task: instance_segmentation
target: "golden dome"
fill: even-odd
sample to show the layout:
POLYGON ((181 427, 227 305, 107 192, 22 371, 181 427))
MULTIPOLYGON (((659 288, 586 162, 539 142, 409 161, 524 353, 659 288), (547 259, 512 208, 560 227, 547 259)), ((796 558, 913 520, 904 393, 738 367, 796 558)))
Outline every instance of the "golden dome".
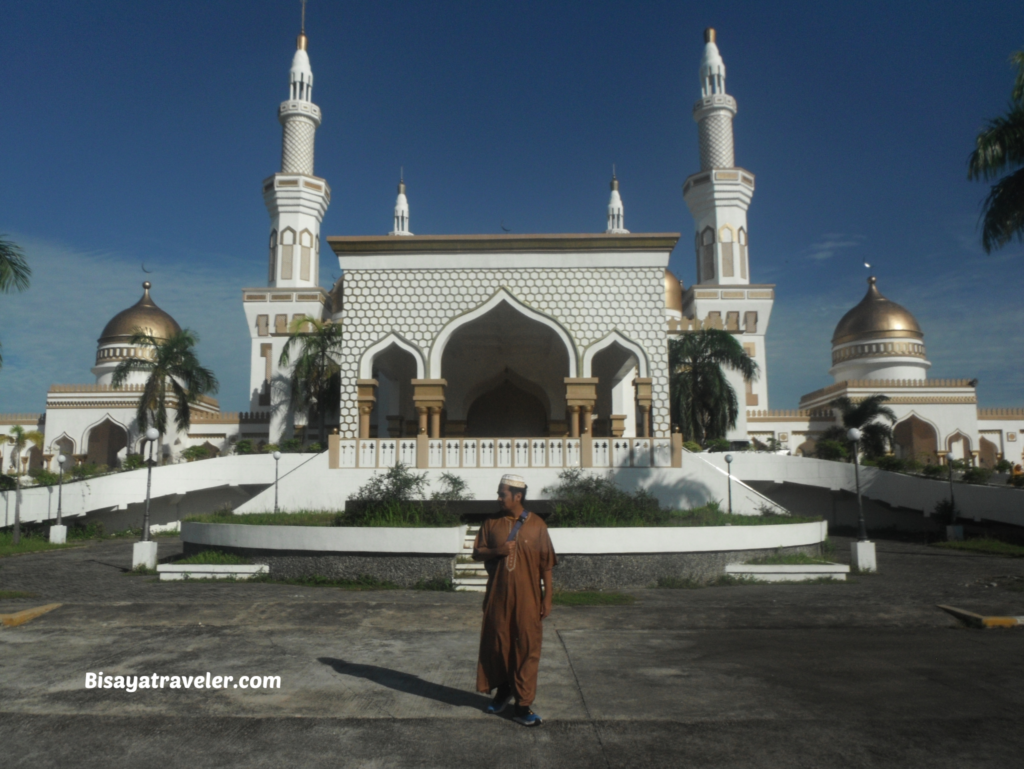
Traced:
POLYGON ((99 340, 100 344, 119 342, 126 342, 137 328, 158 339, 166 339, 181 331, 181 327, 170 315, 155 305, 150 296, 151 283, 147 281, 143 283, 144 293, 142 297, 137 303, 114 316, 105 327, 99 340))
POLYGON ((872 276, 868 279, 869 287, 867 293, 860 303, 845 314, 836 327, 832 340, 833 346, 864 339, 908 338, 922 340, 924 335, 914 316, 902 306, 883 297, 876 287, 876 278, 872 276))
POLYGON ((681 282, 671 271, 666 268, 664 276, 665 298, 665 305, 667 309, 682 313, 682 305, 683 287, 681 282))

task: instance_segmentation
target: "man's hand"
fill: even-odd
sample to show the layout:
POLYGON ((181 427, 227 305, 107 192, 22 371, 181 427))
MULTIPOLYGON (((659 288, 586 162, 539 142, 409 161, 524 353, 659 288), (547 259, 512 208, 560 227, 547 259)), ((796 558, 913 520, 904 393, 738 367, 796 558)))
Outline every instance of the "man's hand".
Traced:
POLYGON ((514 554, 517 542, 515 540, 511 541, 506 541, 494 550, 497 556, 502 557, 508 557, 514 554))
POLYGON ((542 577, 543 583, 543 595, 540 612, 541 621, 551 614, 552 608, 553 591, 552 576, 551 570, 543 573, 542 577))

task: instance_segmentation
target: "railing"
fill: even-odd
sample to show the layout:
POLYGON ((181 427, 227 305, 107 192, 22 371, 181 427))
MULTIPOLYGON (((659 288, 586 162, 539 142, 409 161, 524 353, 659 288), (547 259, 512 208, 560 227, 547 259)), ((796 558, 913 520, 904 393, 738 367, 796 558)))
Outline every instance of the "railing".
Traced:
POLYGON ((337 442, 337 460, 332 459, 331 466, 341 468, 385 468, 400 463, 411 467, 432 468, 496 468, 631 467, 671 467, 673 463, 672 441, 668 438, 465 438, 338 439, 332 436, 337 442))

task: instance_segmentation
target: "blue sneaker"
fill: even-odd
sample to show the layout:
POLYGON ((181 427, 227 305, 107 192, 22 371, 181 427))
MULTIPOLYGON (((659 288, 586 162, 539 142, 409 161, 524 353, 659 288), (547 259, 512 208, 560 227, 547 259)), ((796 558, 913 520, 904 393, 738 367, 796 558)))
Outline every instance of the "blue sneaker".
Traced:
POLYGON ((510 687, 506 685, 498 687, 497 691, 491 703, 487 708, 486 712, 489 714, 500 714, 509 705, 513 698, 510 687))
POLYGON ((540 726, 543 722, 542 718, 531 710, 529 706, 522 706, 516 705, 514 711, 514 715, 512 720, 522 725, 529 727, 540 726))

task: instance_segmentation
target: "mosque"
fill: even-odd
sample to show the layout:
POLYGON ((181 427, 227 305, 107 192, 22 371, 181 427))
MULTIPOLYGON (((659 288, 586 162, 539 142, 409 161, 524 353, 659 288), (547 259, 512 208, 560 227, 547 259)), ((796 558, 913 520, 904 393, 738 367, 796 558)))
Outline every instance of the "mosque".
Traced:
MULTIPOLYGON (((700 95, 692 110, 698 129, 700 169, 683 182, 682 192, 694 221, 695 283, 687 289, 667 268, 680 233, 632 233, 626 228, 619 179, 612 177, 605 232, 568 234, 414 235, 410 228, 410 205, 404 180, 399 183, 392 230, 386 235, 325 238, 344 273, 330 291, 320 286, 320 225, 332 197, 328 182, 314 174, 314 145, 322 111, 313 101, 313 77, 305 32, 299 35, 291 67, 288 98, 277 109, 283 132, 281 171, 262 182, 269 219, 266 286, 242 288, 242 303, 251 339, 250 411, 224 414, 210 397, 195 405, 189 430, 163 436, 162 454, 173 462, 190 446, 206 446, 212 454, 227 453, 242 438, 264 445, 303 433, 307 419, 289 403, 291 369, 278 365, 291 321, 308 316, 344 325, 339 408, 327 421, 346 446, 390 439, 390 452, 403 451, 396 442, 423 438, 468 446, 481 439, 540 439, 541 451, 578 451, 577 464, 602 466, 589 446, 622 439, 628 451, 651 450, 650 464, 659 465, 657 450, 673 438, 669 401, 668 344, 675 336, 713 327, 733 334, 759 366, 761 376, 751 383, 728 373, 742 407, 730 440, 776 441, 793 454, 810 454, 822 433, 839 422, 829 402, 884 393, 896 414, 895 453, 935 462, 948 455, 991 466, 1001 457, 1021 461, 1024 409, 979 409, 975 380, 929 380, 923 331, 910 311, 883 296, 875 278, 833 331, 831 373, 834 384, 803 396, 797 410, 769 410, 765 342, 775 296, 773 285, 753 282, 747 213, 755 188, 755 175, 735 163, 732 125, 738 103, 726 90, 726 72, 712 29, 708 29, 699 71, 700 95)), ((51 385, 43 414, 0 415, 0 435, 16 424, 45 433, 43 448, 27 447, 23 467, 51 466, 60 452, 78 462, 114 465, 142 447, 135 414, 144 374, 117 390, 110 385, 117 363, 146 353, 128 342, 136 328, 163 339, 181 329, 177 321, 158 307, 147 281, 140 301, 112 317, 99 336, 93 384, 51 385)), ((7 471, 15 460, 8 450, 0 469, 7 471)))

